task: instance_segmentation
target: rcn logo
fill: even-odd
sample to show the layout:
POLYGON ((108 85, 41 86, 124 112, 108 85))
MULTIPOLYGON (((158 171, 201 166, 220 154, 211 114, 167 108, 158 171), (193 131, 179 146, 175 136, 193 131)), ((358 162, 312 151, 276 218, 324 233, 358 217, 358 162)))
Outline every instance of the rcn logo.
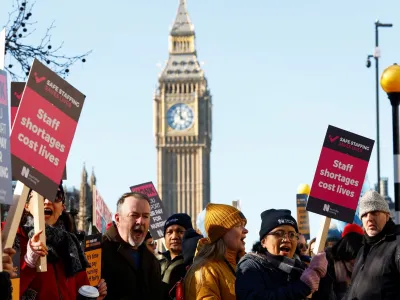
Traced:
POLYGON ((26 178, 28 178, 30 170, 30 169, 24 166, 22 168, 21 175, 26 178))
POLYGON ((328 204, 324 204, 323 209, 323 211, 329 212, 330 210, 330 205, 328 204))

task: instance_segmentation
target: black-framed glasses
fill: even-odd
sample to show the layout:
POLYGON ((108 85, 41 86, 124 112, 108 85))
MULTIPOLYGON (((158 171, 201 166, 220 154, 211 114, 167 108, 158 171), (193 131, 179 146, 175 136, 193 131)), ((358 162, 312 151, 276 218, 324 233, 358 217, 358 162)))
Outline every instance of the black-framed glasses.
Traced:
POLYGON ((272 235, 276 237, 277 238, 282 239, 286 236, 287 236, 289 240, 299 240, 299 235, 295 232, 287 232, 283 230, 276 230, 278 231, 271 232, 266 235, 272 235))

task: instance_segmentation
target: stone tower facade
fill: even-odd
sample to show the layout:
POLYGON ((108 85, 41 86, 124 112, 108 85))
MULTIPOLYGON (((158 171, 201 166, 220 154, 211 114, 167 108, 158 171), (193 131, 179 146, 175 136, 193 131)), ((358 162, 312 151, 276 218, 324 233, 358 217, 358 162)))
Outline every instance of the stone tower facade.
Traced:
POLYGON ((169 58, 159 77, 157 89, 154 96, 154 118, 155 140, 157 151, 157 188, 163 202, 168 215, 178 212, 184 212, 190 215, 194 225, 197 216, 210 200, 210 159, 212 135, 212 99, 205 76, 197 57, 194 27, 188 15, 186 0, 180 0, 177 15, 169 36, 169 58))
MULTIPOLYGON (((88 175, 85 164, 83 167, 81 178, 81 183, 79 193, 79 204, 77 220, 77 229, 82 230, 86 232, 91 232, 92 218, 92 202, 91 185, 88 184, 88 175)), ((91 179, 91 183, 97 181, 92 171, 91 179)))

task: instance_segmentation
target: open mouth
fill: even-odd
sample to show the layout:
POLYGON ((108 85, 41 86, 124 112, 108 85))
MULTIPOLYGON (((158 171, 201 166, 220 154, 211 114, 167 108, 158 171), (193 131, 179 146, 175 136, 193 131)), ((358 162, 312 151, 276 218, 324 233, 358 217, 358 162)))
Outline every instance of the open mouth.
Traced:
POLYGON ((133 229, 133 234, 137 237, 141 237, 139 236, 143 235, 144 231, 142 228, 138 227, 133 229))
POLYGON ((278 249, 280 250, 280 254, 285 256, 289 255, 291 248, 287 246, 282 246, 278 249))
POLYGON ((246 237, 242 237, 244 238, 241 238, 241 241, 244 245, 245 243, 245 241, 244 241, 246 237))
POLYGON ((45 208, 44 211, 44 215, 46 216, 50 216, 54 213, 53 212, 51 209, 47 208, 45 208))

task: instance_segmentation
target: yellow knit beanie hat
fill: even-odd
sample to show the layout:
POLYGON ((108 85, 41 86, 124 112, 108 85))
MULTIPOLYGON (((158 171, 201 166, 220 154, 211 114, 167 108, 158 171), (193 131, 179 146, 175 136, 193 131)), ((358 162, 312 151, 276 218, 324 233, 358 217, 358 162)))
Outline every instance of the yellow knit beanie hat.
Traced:
POLYGON ((221 204, 217 204, 209 203, 206 208, 206 214, 204 223, 205 229, 209 238, 211 242, 215 242, 225 234, 229 230, 235 226, 242 223, 242 222, 247 223, 245 216, 236 208, 230 205, 221 204))

